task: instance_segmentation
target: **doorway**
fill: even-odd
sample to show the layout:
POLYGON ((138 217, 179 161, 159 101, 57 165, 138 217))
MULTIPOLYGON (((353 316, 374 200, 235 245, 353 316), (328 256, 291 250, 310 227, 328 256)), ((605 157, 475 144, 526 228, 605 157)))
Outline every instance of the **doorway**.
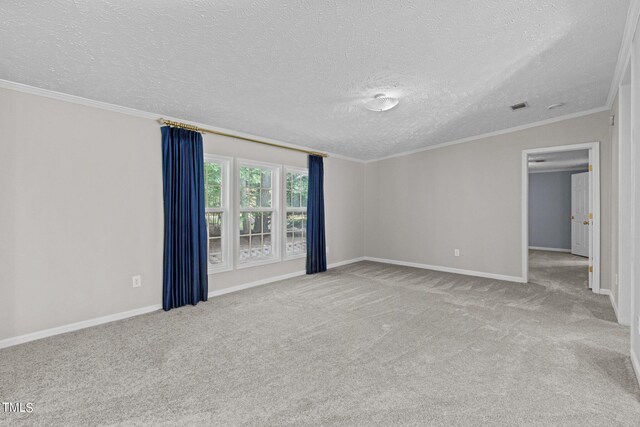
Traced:
POLYGON ((589 171, 583 172, 570 173, 570 183, 571 195, 570 199, 571 205, 571 228, 570 232, 571 246, 571 254, 589 258, 589 240, 590 222, 589 215, 590 211, 589 202, 590 187, 589 178, 589 171))
POLYGON ((600 292, 600 249, 599 142, 524 150, 522 151, 522 270, 523 282, 528 282, 529 272, 529 250, 537 250, 573 254, 580 265, 588 270, 588 285, 595 294, 600 292), (583 259, 588 262, 579 262, 583 259))

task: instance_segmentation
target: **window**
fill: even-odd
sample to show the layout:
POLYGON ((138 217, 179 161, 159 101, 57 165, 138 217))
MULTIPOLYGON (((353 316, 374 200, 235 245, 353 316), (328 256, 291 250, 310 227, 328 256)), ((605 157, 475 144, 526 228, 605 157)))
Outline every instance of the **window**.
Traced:
POLYGON ((306 228, 307 214, 306 209, 307 203, 308 181, 308 170, 300 169, 287 168, 286 175, 286 257, 294 257, 306 255, 306 228))
POLYGON ((229 252, 230 247, 228 236, 229 214, 228 210, 229 204, 229 181, 228 177, 229 165, 229 161, 226 159, 205 155, 204 171, 205 183, 205 213, 207 226, 208 240, 208 266, 210 272, 230 269, 231 265, 230 261, 229 252))
POLYGON ((277 232, 278 196, 277 192, 279 179, 279 168, 275 166, 240 162, 238 170, 239 176, 239 225, 238 266, 259 264, 268 262, 277 261, 279 257, 277 241, 277 232))

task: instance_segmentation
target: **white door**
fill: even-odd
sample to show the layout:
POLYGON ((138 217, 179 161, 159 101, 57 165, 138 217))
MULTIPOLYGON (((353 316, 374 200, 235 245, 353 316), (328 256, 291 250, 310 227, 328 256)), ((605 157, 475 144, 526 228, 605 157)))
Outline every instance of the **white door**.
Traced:
POLYGON ((572 191, 571 192, 571 238, 572 244, 571 253, 579 256, 590 257, 589 246, 590 237, 589 200, 589 173, 585 172, 572 175, 571 180, 572 191))

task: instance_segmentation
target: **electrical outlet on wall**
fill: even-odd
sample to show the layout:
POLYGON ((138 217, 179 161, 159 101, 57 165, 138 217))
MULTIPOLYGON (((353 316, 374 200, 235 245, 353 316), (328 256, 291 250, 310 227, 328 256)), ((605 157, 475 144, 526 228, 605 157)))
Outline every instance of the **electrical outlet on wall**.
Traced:
POLYGON ((137 287, 141 287, 142 284, 140 275, 138 275, 132 277, 132 287, 136 288, 137 287))
POLYGON ((459 257, 460 255, 460 250, 458 249, 454 249, 454 255, 455 257, 459 257))
POLYGON ((330 252, 330 247, 328 246, 326 246, 326 254, 329 254, 330 252))

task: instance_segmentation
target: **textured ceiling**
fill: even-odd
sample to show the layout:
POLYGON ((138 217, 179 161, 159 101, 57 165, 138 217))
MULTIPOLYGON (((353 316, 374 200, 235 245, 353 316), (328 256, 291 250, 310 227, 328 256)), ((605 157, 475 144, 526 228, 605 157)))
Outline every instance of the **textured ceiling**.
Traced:
POLYGON ((7 0, 0 2, 0 78, 39 87, 270 138, 363 159, 372 159, 598 107, 605 105, 620 46, 629 0, 510 0, 350 1, 328 0, 280 1, 155 1, 95 0, 21 1, 7 0), (378 92, 401 98, 398 108, 381 113, 366 110, 362 105, 378 92), (531 108, 512 113, 508 105, 527 100, 531 108), (566 102, 565 107, 546 111, 548 104, 566 102))
POLYGON ((577 151, 555 152, 537 154, 529 156, 529 173, 541 172, 561 170, 574 170, 587 169, 589 162, 589 150, 578 150, 577 151), (543 162, 535 162, 535 160, 543 160, 543 162))

